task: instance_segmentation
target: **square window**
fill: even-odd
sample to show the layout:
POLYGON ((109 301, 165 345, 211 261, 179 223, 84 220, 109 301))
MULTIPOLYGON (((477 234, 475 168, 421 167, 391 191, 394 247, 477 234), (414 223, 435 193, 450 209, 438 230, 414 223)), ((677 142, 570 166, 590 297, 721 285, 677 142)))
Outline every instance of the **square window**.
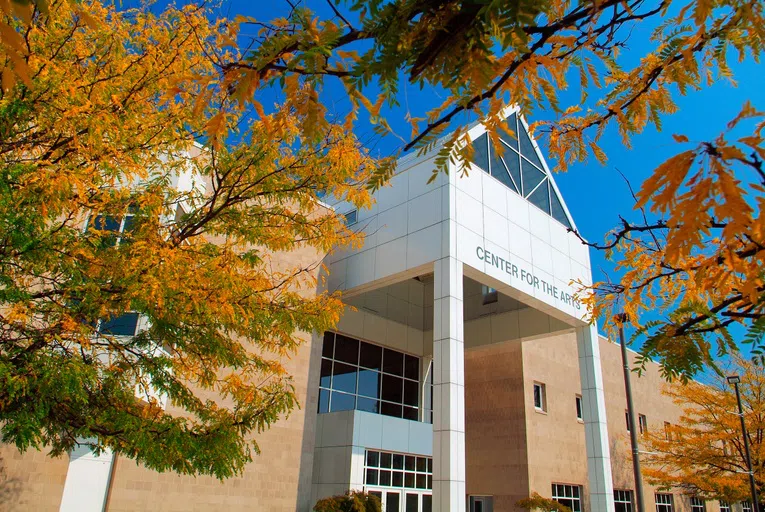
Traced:
POLYGON ((331 394, 331 399, 330 408, 331 412, 336 412, 340 411, 353 410, 355 407, 355 396, 349 394, 341 393, 333 391, 331 394))
POLYGON ((427 470, 427 459, 423 457, 417 457, 416 470, 419 472, 426 472, 427 470))
POLYGON ((373 369, 378 371, 382 369, 382 355, 383 351, 382 347, 362 342, 360 345, 360 355, 359 364, 363 367, 373 369))
POLYGON ((705 512, 705 502, 703 499, 696 497, 691 497, 691 512, 705 512))
POLYGON ((414 471, 415 469, 415 457, 413 456, 407 455, 405 458, 405 469, 409 471, 414 471))
POLYGON ((381 454, 380 463, 380 467, 383 468, 391 468, 392 466, 392 454, 387 452, 382 452, 381 454))
POLYGON ((391 471, 389 470, 382 470, 380 471, 379 480, 379 485, 384 486, 391 486, 392 478, 391 471))
POLYGON ((333 366, 332 379, 332 389, 335 390, 351 394, 356 394, 357 367, 342 363, 335 362, 333 366))
POLYGON ((380 452, 374 451, 367 451, 367 456, 366 465, 369 467, 379 467, 380 461, 380 452))
POLYGON ((533 385, 533 394, 534 406, 536 410, 546 412, 547 408, 546 399, 546 387, 544 383, 535 382, 533 385))
POLYGON ((403 353, 388 349, 384 349, 383 356, 383 372, 399 376, 403 376, 404 372, 404 355, 403 353))
POLYGON ((724 500, 720 500, 719 502, 720 512, 731 512, 730 504, 724 500))
POLYGON ((402 406, 398 404, 395 404, 387 402, 381 402, 380 413, 388 416, 400 418, 402 417, 402 406))
POLYGON ((379 414, 380 410, 380 404, 378 400, 374 399, 367 398, 359 396, 356 402, 356 409, 362 411, 379 414))
POLYGON ((381 397, 383 400, 400 404, 402 403, 403 395, 403 379, 392 375, 383 374, 382 391, 381 397))
POLYGON ((656 512, 673 512, 673 498, 672 494, 664 493, 655 493, 656 512))
POLYGON ((392 474, 392 486, 395 487, 403 487, 403 472, 399 471, 393 471, 392 474))
POLYGON ((399 454, 393 454, 392 457, 392 465, 393 469, 403 469, 404 465, 404 456, 399 454))
POLYGON ((351 226, 357 222, 357 219, 358 211, 355 209, 344 214, 345 222, 347 226, 351 226))
POLYGON ((616 490, 615 488, 614 492, 615 512, 633 512, 632 491, 630 490, 616 490))
POLYGON ((377 399, 380 398, 381 374, 376 371, 360 368, 359 370, 358 385, 358 394, 364 396, 377 399))
POLYGON ((354 365, 357 365, 359 361, 359 341, 349 337, 338 334, 336 336, 335 345, 334 360, 343 362, 354 365))
POLYGON ((742 512, 752 512, 752 509, 751 502, 745 501, 746 502, 741 502, 742 510, 742 512))
POLYGON ((367 469, 366 472, 366 484, 369 485, 377 485, 378 483, 378 470, 374 469, 367 469))
POLYGON ((552 484, 552 499, 563 505, 567 506, 574 512, 581 512, 582 508, 580 487, 578 485, 560 484, 552 484))
POLYGON ((403 406, 403 418, 409 420, 414 421, 418 421, 419 417, 418 410, 417 408, 403 406))

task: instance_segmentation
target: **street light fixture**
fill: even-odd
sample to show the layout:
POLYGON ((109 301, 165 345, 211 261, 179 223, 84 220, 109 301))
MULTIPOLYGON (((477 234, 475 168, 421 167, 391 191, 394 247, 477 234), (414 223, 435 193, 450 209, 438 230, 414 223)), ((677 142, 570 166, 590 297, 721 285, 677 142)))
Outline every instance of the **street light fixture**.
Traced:
POLYGON ((755 481, 752 468, 750 452, 748 440, 748 435, 746 429, 741 400, 739 388, 740 376, 736 375, 727 376, 728 383, 734 386, 736 395, 738 410, 738 414, 740 419, 744 442, 746 460, 750 483, 750 487, 752 499, 753 512, 759 512, 759 506, 755 481))

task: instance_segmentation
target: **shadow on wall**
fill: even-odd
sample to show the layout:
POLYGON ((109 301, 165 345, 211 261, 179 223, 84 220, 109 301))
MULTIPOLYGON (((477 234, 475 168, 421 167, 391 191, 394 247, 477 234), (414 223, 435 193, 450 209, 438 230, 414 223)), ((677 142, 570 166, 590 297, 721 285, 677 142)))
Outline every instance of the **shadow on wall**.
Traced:
POLYGON ((612 469, 612 478, 615 488, 634 488, 634 475, 632 465, 632 459, 631 450, 628 440, 619 436, 612 436, 610 444, 610 453, 612 469))
POLYGON ((5 459, 0 454, 0 511, 3 512, 17 510, 18 501, 22 488, 22 483, 17 477, 10 477, 7 473, 5 459))

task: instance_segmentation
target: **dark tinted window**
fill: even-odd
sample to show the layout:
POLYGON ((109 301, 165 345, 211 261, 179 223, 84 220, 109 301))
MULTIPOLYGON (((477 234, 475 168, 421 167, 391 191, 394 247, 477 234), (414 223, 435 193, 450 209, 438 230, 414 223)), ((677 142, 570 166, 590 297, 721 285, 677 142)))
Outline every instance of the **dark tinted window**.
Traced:
POLYGON ((354 395, 344 394, 345 393, 332 392, 331 399, 331 408, 333 412, 338 411, 353 410, 355 406, 355 399, 354 395))
POLYGON ((380 409, 381 414, 396 417, 402 417, 402 405, 394 404, 386 402, 381 402, 381 411, 380 409))
POLYGON ((359 341, 339 334, 336 334, 335 351, 334 358, 336 361, 340 361, 356 365, 358 363, 359 341))
POLYGON ((136 334, 137 325, 139 316, 138 313, 126 313, 124 314, 106 321, 102 321, 99 329, 100 333, 117 336, 132 336, 136 334))
POLYGON ((535 150, 528 134, 521 124, 521 133, 520 138, 521 154, 525 157, 535 165, 541 169, 543 168, 542 164, 535 150))
POLYGON ((331 332, 326 332, 324 336, 322 354, 322 356, 331 359, 333 356, 334 345, 334 341, 335 335, 331 332))
POLYGON ((356 379, 357 371, 356 367, 342 363, 335 362, 333 367, 332 378, 332 389, 342 391, 348 393, 356 393, 356 379))
POLYGON ((330 383, 332 367, 332 363, 330 360, 322 359, 321 364, 321 369, 320 386, 326 388, 330 388, 330 383))
POLYGON ((381 398, 386 401, 400 403, 402 402, 403 392, 403 378, 383 374, 382 390, 382 394, 381 398))
POLYGON ((388 349, 384 349, 383 367, 383 371, 387 373, 403 376, 404 355, 403 353, 388 349))
POLYGON ((360 350, 360 366, 373 369, 381 369, 382 355, 382 347, 381 347, 367 343, 362 343, 360 350))
POLYGON ((544 174, 526 161, 524 159, 521 163, 523 186, 523 195, 528 196, 541 181, 545 178, 544 174))
POLYGON ((404 404, 416 407, 419 402, 419 386, 418 382, 406 380, 404 382, 404 391, 403 402, 404 404))
POLYGON ((329 391, 322 389, 319 393, 319 398, 318 413, 325 413, 329 412, 329 391))
POLYGON ((361 369, 359 370, 358 389, 358 394, 369 397, 376 398, 380 398, 380 373, 372 370, 361 369))
POLYGON ((379 413, 379 401, 375 399, 366 398, 359 396, 357 400, 356 408, 359 410, 374 413, 379 413))
POLYGON ((546 213, 550 214, 550 201, 548 187, 548 182, 544 181, 527 199, 533 204, 538 207, 546 213))
POLYGON ((488 138, 484 133, 473 142, 474 153, 473 158, 473 162, 488 174, 489 170, 488 142, 488 138))
POLYGON ((405 377, 415 380, 419 380, 419 358, 409 355, 405 355, 405 377))

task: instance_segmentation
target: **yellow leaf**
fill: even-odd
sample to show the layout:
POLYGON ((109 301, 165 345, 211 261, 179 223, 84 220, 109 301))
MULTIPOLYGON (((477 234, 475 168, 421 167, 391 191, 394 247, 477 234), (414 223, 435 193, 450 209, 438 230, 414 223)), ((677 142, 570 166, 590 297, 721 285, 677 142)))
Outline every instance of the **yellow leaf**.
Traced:
POLYGON ((673 134, 672 136, 675 141, 679 143, 685 143, 689 141, 688 137, 684 135, 680 134, 673 134))

